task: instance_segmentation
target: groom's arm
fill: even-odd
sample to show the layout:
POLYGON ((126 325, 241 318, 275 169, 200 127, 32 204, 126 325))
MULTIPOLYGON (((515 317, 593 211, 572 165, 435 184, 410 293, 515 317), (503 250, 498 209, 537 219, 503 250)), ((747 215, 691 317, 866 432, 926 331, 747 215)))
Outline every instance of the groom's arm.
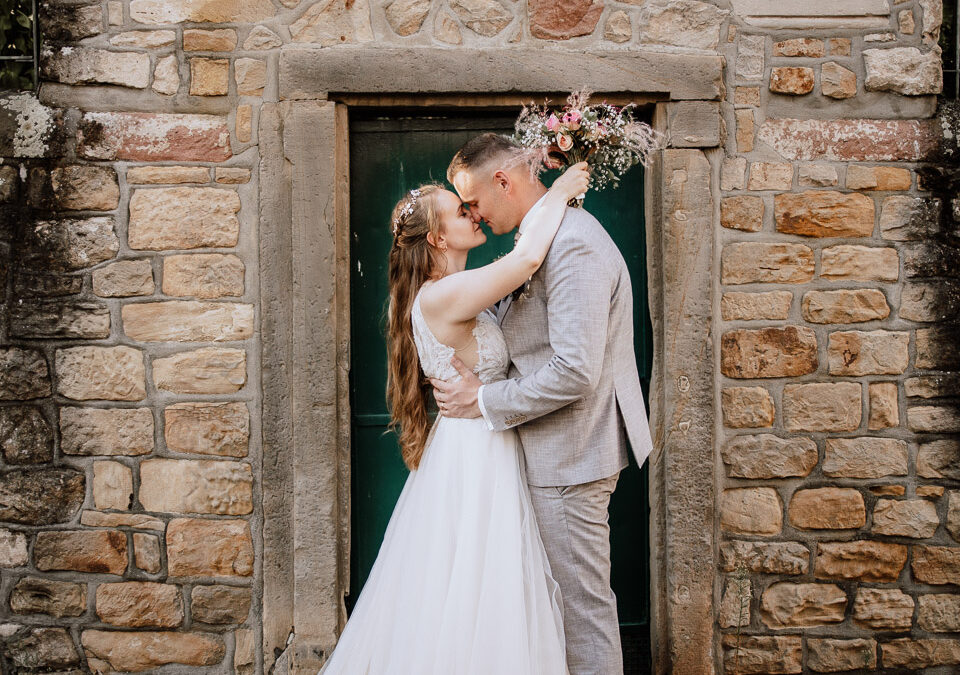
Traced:
POLYGON ((554 352, 549 361, 539 369, 523 377, 487 384, 482 387, 478 403, 485 419, 495 431, 510 428, 552 412, 593 392, 599 382, 606 342, 613 280, 613 261, 603 259, 596 247, 591 245, 580 231, 574 231, 569 236, 556 240, 543 279, 545 287, 550 344, 554 352))

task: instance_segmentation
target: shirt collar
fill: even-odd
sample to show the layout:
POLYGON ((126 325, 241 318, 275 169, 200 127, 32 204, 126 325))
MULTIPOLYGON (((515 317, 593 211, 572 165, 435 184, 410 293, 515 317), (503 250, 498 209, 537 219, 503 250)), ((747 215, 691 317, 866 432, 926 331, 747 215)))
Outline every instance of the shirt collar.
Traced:
POLYGON ((541 206, 547 195, 545 192, 534 204, 523 217, 519 225, 518 231, 522 233, 525 227, 532 218, 536 210, 541 206))

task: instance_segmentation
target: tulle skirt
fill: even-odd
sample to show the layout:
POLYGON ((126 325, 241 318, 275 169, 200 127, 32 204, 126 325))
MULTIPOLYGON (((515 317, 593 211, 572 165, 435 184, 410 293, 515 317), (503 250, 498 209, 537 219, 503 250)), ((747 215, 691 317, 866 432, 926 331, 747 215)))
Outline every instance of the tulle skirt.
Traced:
POLYGON ((558 587, 550 573, 526 483, 522 454, 515 431, 490 432, 481 418, 469 420, 440 418, 418 469, 410 473, 388 525, 380 551, 337 646, 320 673, 324 675, 562 675, 566 673, 561 601, 558 587))

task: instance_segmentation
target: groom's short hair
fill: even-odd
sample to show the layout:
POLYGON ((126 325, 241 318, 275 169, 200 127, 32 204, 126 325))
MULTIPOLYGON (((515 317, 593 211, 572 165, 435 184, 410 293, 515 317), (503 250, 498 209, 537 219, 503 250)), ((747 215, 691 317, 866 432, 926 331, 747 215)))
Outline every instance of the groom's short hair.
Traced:
POLYGON ((449 164, 447 172, 447 180, 452 183, 455 176, 462 171, 473 171, 503 156, 516 156, 523 150, 507 137, 493 132, 489 132, 477 136, 465 143, 456 153, 449 164))

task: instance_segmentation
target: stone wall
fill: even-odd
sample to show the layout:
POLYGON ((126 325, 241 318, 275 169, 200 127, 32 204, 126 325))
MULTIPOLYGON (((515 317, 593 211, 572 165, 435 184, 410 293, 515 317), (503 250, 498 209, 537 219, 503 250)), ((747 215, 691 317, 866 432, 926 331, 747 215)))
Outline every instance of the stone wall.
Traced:
MULTIPOLYGON (((960 132, 955 109, 937 116, 939 0, 674 1, 322 0, 107 0, 52 0, 45 5, 41 94, 0 98, 0 237, 5 311, 0 336, 0 568, 0 637, 5 669, 140 671, 170 664, 217 672, 255 673, 271 668, 283 645, 264 645, 262 577, 273 569, 262 544, 264 493, 261 430, 260 318, 273 311, 259 295, 260 167, 283 165, 259 139, 258 119, 283 92, 281 50, 419 48, 630 52, 720 54, 726 61, 723 103, 688 103, 671 123, 671 146, 720 151, 679 150, 666 159, 675 175, 683 152, 714 187, 714 308, 717 504, 703 514, 717 529, 715 642, 705 652, 717 672, 742 673, 899 669, 960 665, 960 468, 959 350, 954 333, 960 307, 956 149, 942 139, 960 132)), ((660 671, 703 672, 660 656, 660 671)))

